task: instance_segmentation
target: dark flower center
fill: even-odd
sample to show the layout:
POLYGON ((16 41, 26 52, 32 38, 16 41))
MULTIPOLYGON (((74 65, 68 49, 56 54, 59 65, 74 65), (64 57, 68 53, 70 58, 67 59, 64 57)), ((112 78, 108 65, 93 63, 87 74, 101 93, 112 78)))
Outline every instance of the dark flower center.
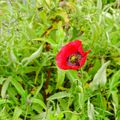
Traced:
POLYGON ((71 54, 73 55, 69 56, 67 60, 68 64, 68 65, 73 66, 71 65, 76 66, 80 66, 79 62, 81 58, 81 55, 78 53, 74 53, 76 54, 71 54))

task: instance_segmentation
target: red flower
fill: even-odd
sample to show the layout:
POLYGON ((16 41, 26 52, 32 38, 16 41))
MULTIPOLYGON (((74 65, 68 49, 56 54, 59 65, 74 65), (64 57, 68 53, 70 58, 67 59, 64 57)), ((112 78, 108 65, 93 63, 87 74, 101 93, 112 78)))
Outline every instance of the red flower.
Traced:
POLYGON ((56 57, 56 62, 59 68, 65 70, 70 69, 77 70, 83 66, 86 60, 87 56, 87 54, 92 50, 89 50, 85 52, 83 51, 82 44, 80 40, 76 40, 71 42, 70 42, 64 46, 63 46, 59 52, 56 57))

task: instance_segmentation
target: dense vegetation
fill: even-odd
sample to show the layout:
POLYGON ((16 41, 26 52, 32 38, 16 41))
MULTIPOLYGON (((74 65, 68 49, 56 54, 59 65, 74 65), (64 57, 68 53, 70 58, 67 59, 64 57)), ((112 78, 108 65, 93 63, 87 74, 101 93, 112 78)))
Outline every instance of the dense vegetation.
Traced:
POLYGON ((0 3, 0 120, 120 120, 120 55, 120 0, 69 0, 1 0, 0 3), (56 62, 56 55, 62 46, 71 41, 75 40, 80 39, 81 40, 85 51, 91 48, 91 51, 88 56, 85 64, 80 70, 62 70, 57 67, 56 62))

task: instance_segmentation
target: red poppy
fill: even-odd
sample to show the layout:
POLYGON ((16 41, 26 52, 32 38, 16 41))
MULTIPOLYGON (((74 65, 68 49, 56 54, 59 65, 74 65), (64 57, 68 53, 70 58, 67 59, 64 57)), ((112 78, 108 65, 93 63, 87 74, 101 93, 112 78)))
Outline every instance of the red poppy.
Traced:
POLYGON ((86 60, 87 56, 87 54, 92 50, 89 50, 85 52, 84 53, 82 46, 82 42, 80 40, 76 40, 71 42, 70 42, 64 46, 63 46, 59 52, 56 57, 56 62, 59 68, 65 70, 71 69, 76 70, 77 70, 83 66, 86 60))

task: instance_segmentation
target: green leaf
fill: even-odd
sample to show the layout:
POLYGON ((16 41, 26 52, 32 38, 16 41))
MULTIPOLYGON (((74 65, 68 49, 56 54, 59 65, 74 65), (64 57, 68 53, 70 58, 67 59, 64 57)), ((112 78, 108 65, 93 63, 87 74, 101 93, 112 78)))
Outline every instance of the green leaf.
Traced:
POLYGON ((117 86, 120 84, 120 69, 119 71, 115 72, 114 76, 113 74, 111 81, 110 79, 109 87, 110 91, 109 94, 109 96, 112 95, 113 104, 114 106, 114 111, 116 115, 117 113, 116 114, 119 104, 119 98, 117 86))
POLYGON ((26 66, 32 61, 38 57, 39 57, 41 53, 43 48, 43 44, 42 44, 37 51, 36 51, 30 56, 25 58, 20 62, 23 63, 25 62, 24 66, 26 66))
POLYGON ((70 119, 71 120, 78 120, 78 118, 79 120, 78 115, 74 114, 73 113, 70 119))
POLYGON ((97 0, 97 7, 98 9, 102 9, 102 0, 97 0))
POLYGON ((47 108, 43 101, 39 99, 35 98, 32 98, 31 101, 33 103, 37 103, 38 104, 46 110, 47 108))
POLYGON ((9 77, 8 80, 7 78, 3 85, 1 91, 1 97, 4 98, 6 97, 6 92, 8 88, 10 81, 9 77))
POLYGON ((59 9, 56 13, 55 11, 55 18, 57 16, 61 16, 65 23, 69 23, 69 19, 68 15, 63 9, 59 9))
POLYGON ((70 71, 66 71, 67 78, 71 81, 72 84, 74 81, 79 80, 78 73, 77 71, 73 70, 68 70, 70 71))
POLYGON ((56 89, 60 87, 61 87, 62 83, 63 84, 65 77, 65 71, 60 69, 58 69, 57 82, 56 89))
POLYGON ((11 79, 11 83, 16 89, 21 96, 25 97, 26 95, 26 94, 22 86, 18 81, 18 78, 16 77, 12 78, 11 79))
POLYGON ((94 107, 92 103, 90 103, 89 99, 88 102, 88 110, 87 111, 89 120, 94 120, 94 107))
POLYGON ((115 114, 116 114, 119 104, 119 99, 117 91, 113 91, 115 92, 112 92, 112 96, 114 109, 115 114))
POLYGON ((60 46, 62 46, 64 41, 65 35, 65 33, 63 29, 62 23, 61 20, 58 24, 58 30, 56 32, 56 38, 59 45, 60 46))
POLYGON ((10 58, 13 63, 19 63, 16 56, 15 55, 15 54, 12 48, 11 47, 10 54, 10 58))
POLYGON ((66 92, 60 92, 56 93, 48 98, 46 99, 50 101, 52 100, 59 99, 66 97, 70 97, 71 94, 66 92))
POLYGON ((12 120, 18 120, 20 115, 22 114, 22 109, 21 108, 16 106, 14 110, 13 116, 12 120))
POLYGON ((0 99, 0 105, 8 103, 12 103, 11 104, 13 103, 9 100, 4 99, 0 99))
POLYGON ((116 72, 115 73, 112 77, 112 78, 109 83, 110 92, 115 91, 116 91, 117 87, 120 82, 119 79, 120 81, 120 70, 116 72))
POLYGON ((35 98, 38 94, 39 96, 39 93, 43 86, 43 78, 44 74, 42 74, 41 77, 41 83, 37 88, 34 94, 34 96, 35 98))
POLYGON ((9 87, 8 94, 10 98, 10 100, 11 98, 14 103, 15 104, 19 104, 19 102, 16 96, 18 93, 16 92, 16 88, 14 87, 9 87))
POLYGON ((106 69, 110 62, 109 60, 108 62, 104 63, 101 67, 97 72, 94 77, 92 83, 91 81, 90 86, 93 91, 99 87, 97 86, 101 86, 101 87, 105 85, 107 80, 106 73, 106 69))

